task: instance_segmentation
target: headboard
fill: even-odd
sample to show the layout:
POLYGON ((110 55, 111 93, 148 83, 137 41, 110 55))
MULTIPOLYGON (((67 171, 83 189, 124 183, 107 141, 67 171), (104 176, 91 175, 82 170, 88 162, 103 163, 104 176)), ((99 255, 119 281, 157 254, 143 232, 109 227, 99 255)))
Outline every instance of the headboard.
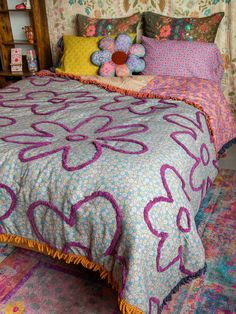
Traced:
POLYGON ((136 12, 151 11, 169 16, 182 17, 188 16, 197 17, 204 17, 220 11, 225 12, 225 16, 221 23, 217 33, 216 42, 221 51, 225 64, 225 73, 223 81, 223 87, 225 96, 229 100, 236 111, 236 18, 236 1, 226 0, 214 0, 210 6, 208 0, 158 0, 87 0, 45 0, 47 8, 49 31, 53 56, 55 62, 57 51, 56 45, 59 38, 64 34, 76 34, 75 16, 78 13, 98 18, 119 17, 129 16, 136 12))

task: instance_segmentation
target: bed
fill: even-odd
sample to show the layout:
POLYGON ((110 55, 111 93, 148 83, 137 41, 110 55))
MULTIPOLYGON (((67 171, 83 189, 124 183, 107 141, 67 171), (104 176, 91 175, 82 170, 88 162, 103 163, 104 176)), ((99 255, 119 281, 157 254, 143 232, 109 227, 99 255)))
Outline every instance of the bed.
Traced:
MULTIPOLYGON (((90 64, 84 67, 86 73, 89 65, 91 72, 89 76, 63 72, 66 64, 64 52, 61 70, 56 73, 45 71, 0 90, 0 242, 7 243, 43 253, 70 263, 78 264, 100 273, 101 278, 106 279, 118 293, 119 310, 123 313, 159 313, 181 285, 203 274, 206 270, 204 251, 194 220, 202 200, 218 172, 217 160, 221 147, 236 137, 236 125, 229 106, 222 93, 218 79, 222 77, 222 65, 214 44, 197 44, 193 50, 210 62, 209 68, 200 60, 196 68, 192 66, 193 44, 170 41, 159 43, 144 37, 145 44, 152 46, 149 50, 151 61, 144 74, 125 77, 105 77, 92 75, 94 69, 90 64), (158 50, 169 52, 162 55, 164 64, 172 48, 174 52, 189 54, 180 70, 167 62, 165 69, 175 72, 171 75, 158 73, 150 75, 158 59, 153 57, 153 53, 158 50), (199 72, 200 67, 205 77, 198 77, 195 71, 199 72), (214 72, 217 78, 207 79, 214 72)), ((218 24, 223 16, 222 12, 212 17, 218 24)), ((78 38, 64 37, 64 44, 72 40, 73 44, 78 38)), ((82 68, 73 62, 69 63, 72 72, 75 67, 82 68)), ((131 17, 134 24, 138 22, 139 14, 131 17)), ((87 47, 86 40, 80 36, 80 50, 82 42, 87 47)), ((92 38, 93 45, 98 43, 98 38, 92 38)))
POLYGON ((124 313, 157 313, 180 285, 202 274, 206 268, 203 247, 195 226, 194 219, 203 197, 217 174, 216 153, 223 144, 235 136, 235 126, 219 86, 206 80, 175 77, 149 76, 126 78, 83 77, 79 81, 46 73, 41 76, 28 78, 0 91, 0 233, 0 241, 38 251, 100 272, 102 278, 106 278, 118 292, 120 310, 124 313))

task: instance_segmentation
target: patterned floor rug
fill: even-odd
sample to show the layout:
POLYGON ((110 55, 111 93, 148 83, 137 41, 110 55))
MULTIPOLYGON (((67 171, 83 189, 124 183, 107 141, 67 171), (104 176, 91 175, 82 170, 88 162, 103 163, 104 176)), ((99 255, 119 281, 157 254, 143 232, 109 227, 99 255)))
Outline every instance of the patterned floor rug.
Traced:
MULTIPOLYGON (((0 244, 0 314, 62 314, 66 313, 75 314, 116 314, 120 313, 117 309, 117 295, 105 282, 100 279, 98 274, 88 271, 81 267, 65 264, 37 253, 0 244)), ((163 314, 231 314, 236 313, 236 171, 228 170, 221 170, 212 187, 208 192, 203 202, 200 210, 196 218, 197 225, 205 247, 207 264, 207 274, 185 285, 173 296, 171 301, 164 307, 163 314)))

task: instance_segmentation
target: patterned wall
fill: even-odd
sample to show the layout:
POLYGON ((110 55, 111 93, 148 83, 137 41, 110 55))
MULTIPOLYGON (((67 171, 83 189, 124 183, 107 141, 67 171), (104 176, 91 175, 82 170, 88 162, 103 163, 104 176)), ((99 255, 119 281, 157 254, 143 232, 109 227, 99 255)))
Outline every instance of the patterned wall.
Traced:
POLYGON ((59 37, 65 34, 76 34, 75 21, 75 15, 79 13, 98 18, 103 17, 117 17, 128 16, 137 11, 141 12, 148 10, 166 15, 180 17, 186 16, 199 17, 209 16, 214 13, 221 11, 225 11, 225 17, 222 21, 217 35, 216 42, 221 51, 225 63, 224 88, 224 92, 226 97, 231 103, 236 112, 236 0, 147 0, 45 0, 47 5, 47 10, 49 21, 49 29, 51 38, 51 42, 54 56, 56 55, 56 43, 59 37))

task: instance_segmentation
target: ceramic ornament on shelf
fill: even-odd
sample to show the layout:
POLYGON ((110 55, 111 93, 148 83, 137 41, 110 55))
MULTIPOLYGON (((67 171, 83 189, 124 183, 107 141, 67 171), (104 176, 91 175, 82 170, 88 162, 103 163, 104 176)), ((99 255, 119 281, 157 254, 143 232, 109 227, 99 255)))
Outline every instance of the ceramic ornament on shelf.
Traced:
POLYGON ((26 52, 26 56, 28 67, 29 73, 30 71, 33 75, 37 72, 38 68, 37 63, 37 59, 36 55, 35 50, 27 50, 26 52))
POLYGON ((26 9, 31 9, 31 5, 30 0, 26 0, 25 2, 24 0, 24 3, 26 7, 26 9))
POLYGON ((24 31, 26 39, 27 39, 30 44, 33 44, 34 42, 34 36, 33 27, 31 26, 26 26, 22 27, 23 32, 24 31))
POLYGON ((25 1, 15 6, 15 9, 18 10, 22 10, 29 9, 27 10, 31 9, 31 5, 30 0, 26 0, 28 1, 25 1))
POLYGON ((11 51, 11 72, 22 72, 22 48, 12 48, 11 51))

